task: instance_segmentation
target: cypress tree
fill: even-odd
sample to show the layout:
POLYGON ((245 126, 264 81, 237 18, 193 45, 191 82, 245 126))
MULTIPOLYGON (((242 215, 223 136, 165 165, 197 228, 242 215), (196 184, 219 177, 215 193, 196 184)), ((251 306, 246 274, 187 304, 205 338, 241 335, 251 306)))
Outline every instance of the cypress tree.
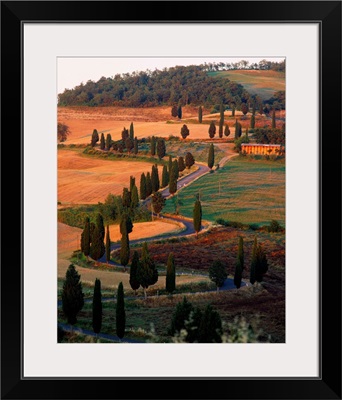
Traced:
POLYGON ((234 118, 235 114, 235 107, 233 104, 232 109, 232 115, 234 118))
POLYGON ((131 203, 131 193, 127 188, 123 188, 122 203, 123 207, 126 209, 130 207, 131 203))
POLYGON ((91 242, 90 251, 90 255, 92 259, 97 260, 102 257, 105 253, 105 247, 102 235, 101 229, 97 224, 96 226, 93 235, 92 244, 91 242))
POLYGON ((112 145, 112 139, 110 134, 108 133, 106 137, 106 149, 109 151, 112 145))
POLYGON ((122 142, 123 146, 125 146, 126 139, 129 137, 129 133, 128 128, 127 130, 124 126, 122 133, 121 132, 122 142))
POLYGON ((214 137, 216 133, 216 129, 214 121, 211 121, 208 131, 209 135, 210 138, 214 138, 214 137))
POLYGON ((144 173, 141 174, 140 183, 140 199, 145 200, 147 196, 146 187, 146 178, 144 173))
POLYGON ((125 331, 126 319, 125 308, 124 295, 124 291, 122 282, 120 282, 118 286, 117 294, 116 313, 116 332, 117 336, 121 339, 124 337, 125 331))
POLYGON ((183 139, 187 139, 186 138, 189 134, 190 132, 187 126, 187 125, 184 124, 181 129, 180 133, 183 139))
POLYGON ((150 148, 151 156, 155 156, 156 150, 156 140, 154 136, 152 136, 150 144, 150 148))
POLYGON ((217 290, 218 292, 220 287, 222 287, 227 277, 227 274, 226 269, 222 262, 219 260, 215 260, 211 266, 209 268, 209 278, 216 284, 217 290))
POLYGON ((209 148, 208 159, 208 166, 211 170, 214 164, 214 147, 213 143, 211 143, 209 148))
POLYGON ((199 123, 202 123, 202 117, 203 111, 201 105, 198 110, 198 119, 199 123))
POLYGON ((134 140, 134 129, 133 122, 131 122, 129 132, 129 136, 132 141, 134 140))
POLYGON ((92 310, 92 322, 93 330, 96 335, 101 332, 102 322, 102 301, 101 286, 101 282, 100 280, 96 278, 95 282, 93 295, 92 310))
POLYGON ((129 282, 131 287, 135 294, 136 294, 136 290, 139 289, 140 285, 139 281, 138 280, 137 273, 139 266, 139 256, 137 251, 134 251, 131 263, 130 270, 130 275, 129 282))
POLYGON ((101 214, 99 212, 96 217, 96 225, 98 228, 99 232, 101 236, 102 242, 104 239, 105 235, 105 231, 103 218, 101 214))
POLYGON ((171 320, 170 333, 172 335, 176 334, 174 333, 178 333, 183 329, 185 329, 185 321, 189 321, 190 314, 194 309, 193 305, 187 300, 185 296, 184 296, 182 302, 178 302, 177 304, 171 320))
POLYGON ((151 195, 152 193, 152 184, 150 172, 147 172, 146 179, 146 195, 147 197, 151 195))
POLYGON ((172 195, 177 192, 177 178, 175 176, 174 170, 172 167, 169 180, 169 191, 172 195))
POLYGON ((185 164, 187 168, 190 168, 193 164, 194 166, 195 161, 193 155, 189 152, 187 152, 185 158, 185 164))
POLYGON ((174 105, 171 110, 171 113, 172 117, 177 117, 178 113, 177 112, 177 107, 178 106, 174 105))
POLYGON ((131 175, 130 178, 130 192, 132 192, 132 190, 135 185, 135 177, 131 175))
POLYGON ((223 124, 220 120, 219 127, 219 138, 222 138, 223 136, 223 124))
POLYGON ((250 282, 252 285, 254 284, 256 280, 256 275, 257 261, 257 253, 258 249, 257 238, 255 235, 252 251, 251 263, 250 274, 250 282))
POLYGON ((128 234, 132 232, 133 228, 133 224, 131 219, 128 213, 127 212, 123 212, 121 217, 120 226, 120 233, 122 234, 126 232, 128 234))
POLYGON ((194 228, 196 232, 196 237, 198 237, 198 233, 201 229, 202 215, 202 209, 200 200, 196 200, 193 211, 193 220, 194 228))
POLYGON ((129 137, 125 140, 125 146, 128 152, 131 153, 132 150, 134 146, 134 144, 133 140, 129 137))
POLYGON ((85 220, 85 224, 84 229, 81 235, 81 250, 83 253, 87 258, 87 260, 90 253, 90 222, 89 217, 86 217, 85 220))
POLYGON ((253 103, 252 112, 252 116, 255 116, 256 108, 255 102, 253 103))
POLYGON ((236 118, 235 125, 235 139, 238 139, 239 137, 239 124, 236 118))
POLYGON ((276 127, 275 113, 275 109, 273 109, 272 114, 272 129, 275 129, 276 127))
POLYGON ((166 147, 165 140, 161 138, 158 138, 157 143, 157 154, 159 159, 161 160, 166 154, 166 147))
POLYGON ((209 303, 205 308, 198 331, 198 343, 221 343, 222 341, 221 337, 222 331, 222 323, 221 318, 217 311, 213 310, 212 306, 209 303))
POLYGON ((168 169, 169 175, 171 174, 172 166, 172 157, 173 156, 169 155, 168 165, 168 169))
POLYGON ((238 249, 238 253, 235 268, 234 281, 234 285, 239 289, 241 286, 242 277, 242 273, 244 268, 244 254, 243 243, 243 239, 240 235, 238 249))
POLYGON ((255 278, 257 282, 262 282, 263 278, 263 276, 268 270, 268 264, 266 256, 263 249, 261 245, 259 243, 257 250, 257 264, 255 270, 255 278))
POLYGON ((255 127, 255 114, 252 114, 251 119, 251 124, 250 122, 251 128, 252 129, 256 128, 255 127))
POLYGON ((94 147, 99 140, 99 136, 97 131, 98 130, 94 129, 92 135, 91 142, 91 146, 94 147))
POLYGON ((105 149, 105 142, 104 135, 105 134, 101 133, 100 145, 100 149, 103 150, 105 149))
POLYGON ((136 136, 134 139, 134 153, 135 155, 138 154, 138 140, 136 136))
POLYGON ((175 289, 176 287, 176 276, 175 267, 174 254, 170 252, 168 258, 167 262, 166 281, 166 291, 171 294, 175 289))
POLYGON ((80 276, 73 264, 70 264, 66 273, 66 278, 63 285, 62 298, 62 306, 63 312, 66 317, 68 324, 74 325, 77 321, 77 315, 79 311, 83 308, 84 302, 84 295, 82 289, 82 284, 80 281, 80 276))
POLYGON ((178 159, 178 168, 179 172, 182 172, 186 167, 184 160, 184 159, 181 155, 178 159))
POLYGON ((111 251, 110 244, 110 240, 109 229, 109 225, 107 225, 106 236, 106 246, 105 244, 106 260, 108 264, 110 260, 110 249, 111 251))
POLYGON ((93 241, 95 228, 96 227, 95 223, 91 222, 90 225, 90 245, 92 241, 93 241))
POLYGON ((225 125, 224 135, 227 137, 230 135, 230 130, 228 124, 225 125))
POLYGON ((172 164, 172 168, 175 179, 178 180, 179 176, 179 170, 178 163, 177 159, 175 159, 172 164))
POLYGON ((155 284, 158 280, 158 271, 153 260, 150 255, 148 250, 147 243, 144 241, 142 249, 142 254, 138 269, 137 278, 144 290, 145 298, 147 298, 147 293, 146 291, 148 287, 155 284))
POLYGON ((129 239, 126 226, 124 225, 121 239, 120 256, 120 264, 124 266, 126 271, 126 267, 129 261, 130 251, 129 243, 129 239))
POLYGON ((220 108, 220 113, 219 130, 219 137, 222 138, 223 136, 224 117, 224 108, 223 103, 221 103, 220 108))
POLYGON ((162 183, 161 187, 163 187, 163 188, 167 186, 169 182, 169 177, 167 169, 167 166, 165 165, 163 166, 162 175, 162 183))
POLYGON ((151 177, 152 193, 158 191, 160 186, 159 178, 158 169, 157 165, 153 165, 152 168, 151 177))
POLYGON ((180 120, 182 117, 182 109, 181 105, 179 105, 177 111, 177 115, 180 120))
POLYGON ((135 184, 132 189, 131 196, 131 206, 130 204, 131 209, 135 209, 138 205, 139 203, 138 190, 135 184))

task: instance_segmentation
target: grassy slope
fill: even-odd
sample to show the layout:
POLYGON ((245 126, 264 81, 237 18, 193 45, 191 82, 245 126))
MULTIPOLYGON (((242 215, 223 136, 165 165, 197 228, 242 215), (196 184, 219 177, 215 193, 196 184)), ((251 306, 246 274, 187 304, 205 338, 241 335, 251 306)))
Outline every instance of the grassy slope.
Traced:
POLYGON ((285 73, 271 70, 270 71, 246 70, 233 70, 231 71, 221 71, 210 73, 210 75, 218 76, 223 78, 227 78, 238 83, 242 84, 249 93, 258 95, 264 100, 269 99, 276 91, 285 90, 285 73))
MULTIPOLYGON (((179 192, 178 199, 180 203, 180 214, 192 218, 193 206, 196 194, 200 191, 203 213, 203 219, 213 221, 219 218, 249 224, 253 223, 261 225, 268 224, 271 219, 278 220, 281 224, 285 224, 285 164, 278 162, 259 160, 251 160, 241 157, 232 160, 223 167, 214 173, 206 175, 186 188, 179 192)), ((174 213, 174 199, 169 199, 164 210, 166 212, 174 213)))

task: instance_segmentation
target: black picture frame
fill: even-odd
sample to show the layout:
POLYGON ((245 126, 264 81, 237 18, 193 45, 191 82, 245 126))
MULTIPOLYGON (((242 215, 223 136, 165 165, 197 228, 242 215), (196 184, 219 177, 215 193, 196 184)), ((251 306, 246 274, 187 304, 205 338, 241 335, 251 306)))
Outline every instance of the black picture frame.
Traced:
MULTIPOLYGON (((2 232, 1 239, 1 399, 64 399, 68 398, 93 399, 123 398, 148 399, 173 398, 212 399, 341 399, 341 183, 341 1, 216 1, 188 2, 194 10, 190 14, 184 6, 185 2, 153 2, 154 16, 150 15, 147 2, 99 2, 9 1, 1 1, 1 80, 2 87, 1 102, 1 190, 2 232), (21 140, 22 124, 22 43, 21 30, 23 21, 50 22, 94 22, 109 21, 112 15, 116 22, 237 22, 319 22, 321 35, 320 46, 321 77, 320 154, 320 216, 321 342, 320 377, 316 379, 296 378, 180 378, 165 378, 75 379, 71 378, 59 379, 21 379, 22 366, 21 316, 22 298, 21 269, 23 249, 23 227, 22 223, 23 207, 22 190, 23 152, 21 140), (189 380, 189 396, 181 392, 178 386, 169 380, 189 380), (221 12, 208 13, 208 6, 221 12), (229 16, 229 21, 223 19, 225 15, 229 16), (138 381, 131 385, 130 380, 138 381), (16 227, 10 231, 9 226, 16 227)), ((303 94, 303 113, 306 106, 303 94)))

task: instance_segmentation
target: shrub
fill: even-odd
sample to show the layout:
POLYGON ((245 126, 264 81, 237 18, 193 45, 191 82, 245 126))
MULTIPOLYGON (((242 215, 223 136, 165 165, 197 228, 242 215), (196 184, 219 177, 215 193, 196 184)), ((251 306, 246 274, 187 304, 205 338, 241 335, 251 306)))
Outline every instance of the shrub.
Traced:
POLYGON ((272 220, 270 223, 270 224, 267 229, 269 233, 270 232, 281 232, 283 229, 280 224, 276 220, 272 220))

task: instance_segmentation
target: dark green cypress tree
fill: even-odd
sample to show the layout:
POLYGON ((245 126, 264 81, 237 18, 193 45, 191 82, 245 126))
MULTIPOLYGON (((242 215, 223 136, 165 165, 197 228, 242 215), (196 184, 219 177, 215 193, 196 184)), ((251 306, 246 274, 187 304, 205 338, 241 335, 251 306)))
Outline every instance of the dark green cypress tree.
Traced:
POLYGON ((132 190, 135 185, 135 177, 131 175, 130 178, 130 192, 132 192, 132 190))
POLYGON ((74 325, 77 321, 77 315, 79 311, 83 308, 84 302, 84 295, 82 289, 82 284, 80 280, 80 276, 73 264, 70 264, 66 273, 66 277, 63 285, 62 296, 62 306, 63 312, 69 324, 74 325))
POLYGON ((210 280, 214 282, 217 288, 217 291, 219 291, 219 288, 223 286, 224 283, 227 278, 227 275, 226 268, 220 260, 215 260, 211 266, 209 268, 209 276, 210 280))
POLYGON ((196 237, 198 237, 198 233, 201 229, 202 217, 202 209, 200 200, 196 200, 193 211, 193 220, 194 228, 196 232, 196 237))
POLYGON ((138 140, 136 136, 134 139, 134 151, 133 151, 135 155, 138 154, 138 140))
POLYGON ((250 122, 251 128, 252 129, 256 128, 255 127, 255 114, 252 114, 251 119, 251 124, 250 122))
POLYGON ((109 229, 109 225, 107 225, 106 238, 105 253, 106 251, 106 260, 108 264, 110 260, 110 254, 111 248, 110 244, 111 244, 110 240, 109 229))
POLYGON ((130 251, 129 243, 129 239, 126 226, 124 225, 121 239, 120 256, 120 264, 124 266, 126 271, 126 267, 129 261, 130 251))
POLYGON ((147 197, 151 195, 152 193, 152 184, 150 172, 147 172, 146 179, 146 195, 147 197))
POLYGON ((180 172, 184 171, 186 167, 184 159, 181 155, 178 159, 178 168, 179 172, 180 172))
POLYGON ((239 124, 236 118, 235 125, 235 139, 238 139, 239 137, 239 124))
POLYGON ((167 186, 169 182, 169 177, 167 169, 167 166, 165 165, 163 166, 162 175, 162 183, 161 187, 163 188, 167 186))
POLYGON ((244 267, 244 254, 243 243, 243 239, 240 235, 239 239, 238 252, 235 268, 234 280, 234 284, 237 288, 241 288, 242 274, 244 267))
POLYGON ((253 285, 256 281, 256 271, 258 260, 258 253, 257 255, 258 249, 257 238, 255 235, 252 251, 251 261, 250 274, 250 283, 253 285))
POLYGON ((180 120, 182 117, 182 109, 181 105, 179 105, 177 111, 177 115, 180 120))
POLYGON ((232 109, 232 115, 234 118, 235 114, 235 107, 233 104, 232 109))
POLYGON ((130 206, 133 211, 139 204, 139 201, 138 190, 135 184, 132 189, 131 196, 131 206, 130 206))
POLYGON ((155 156, 156 152, 156 140, 154 136, 152 136, 150 144, 150 148, 151 156, 155 156))
POLYGON ((116 313, 116 332, 117 336, 121 339, 123 338, 125 334, 126 320, 125 305, 124 298, 124 291, 122 282, 120 282, 118 286, 117 294, 116 313))
POLYGON ((273 109, 272 114, 272 129, 275 129, 276 127, 275 113, 275 109, 273 109))
POLYGON ((111 134, 108 133, 106 137, 106 149, 109 151, 112 145, 112 141, 111 134))
POLYGON ((216 133, 216 127, 214 121, 211 121, 208 131, 209 135, 210 138, 214 138, 214 137, 216 133))
POLYGON ((140 199, 145 200, 147 196, 146 187, 146 178, 144 173, 141 174, 140 183, 140 199))
POLYGON ((257 264, 255 270, 256 271, 255 276, 257 282, 262 282, 263 278, 263 276, 268 270, 268 262, 262 246, 259 243, 257 251, 257 264))
POLYGON ((169 155, 168 164, 168 169, 169 175, 171 174, 172 166, 172 157, 173 156, 169 155))
POLYGON ((221 103, 220 108, 220 112, 219 129, 219 137, 222 138, 223 136, 224 117, 224 108, 223 103, 221 103))
POLYGON ((140 283, 138 280, 137 274, 139 266, 140 261, 139 260, 139 256, 137 251, 134 251, 131 263, 130 270, 130 275, 129 282, 131 287, 135 294, 136 294, 136 290, 139 289, 140 285, 140 283))
POLYGON ((90 255, 93 260, 97 260, 102 257, 105 253, 105 247, 102 235, 100 228, 96 225, 93 235, 93 239, 90 248, 90 255))
POLYGON ((174 174, 171 169, 171 172, 169 182, 169 191, 171 195, 175 194, 177 191, 177 180, 174 175, 174 174))
POLYGON ((172 117, 177 117, 178 113, 177 112, 177 107, 178 106, 174 105, 171 110, 171 113, 172 117))
POLYGON ((105 134, 101 133, 100 145, 100 149, 103 150, 105 149, 105 140, 104 135, 105 134))
POLYGON ((161 160, 166 154, 166 147, 165 140, 161 138, 158 138, 157 141, 157 154, 159 159, 161 160))
POLYGON ((158 271, 153 260, 150 255, 148 249, 146 241, 143 243, 141 260, 139 264, 137 276, 138 280, 143 288, 144 292, 145 298, 147 298, 147 288, 150 286, 155 284, 158 280, 158 271))
POLYGON ((166 291, 171 294, 175 289, 176 287, 176 274, 175 267, 174 254, 170 252, 168 258, 167 262, 166 279, 166 291))
POLYGON ((221 337, 222 333, 222 323, 221 318, 217 311, 213 310, 212 305, 208 304, 205 309, 204 313, 203 313, 199 329, 198 336, 198 343, 221 343, 222 341, 221 337))
POLYGON ((157 192, 159 189, 160 184, 159 179, 158 169, 157 165, 153 165, 152 167, 151 176, 152 194, 153 192, 157 192))
POLYGON ((178 180, 179 176, 179 172, 178 161, 176 158, 172 163, 172 168, 175 179, 178 180))
POLYGON ((128 137, 125 142, 125 146, 128 152, 131 153, 132 150, 134 146, 134 143, 132 139, 128 137))
POLYGON ((228 124, 225 125, 224 135, 227 137, 230 135, 230 130, 228 124))
POLYGON ((129 136, 132 141, 134 140, 134 129, 133 122, 131 122, 129 132, 129 136))
POLYGON ((203 111, 201 105, 198 110, 198 119, 199 123, 202 123, 203 111))
POLYGON ((121 216, 120 227, 120 232, 122 235, 125 231, 128 235, 129 234, 132 232, 133 228, 133 224, 130 216, 127 212, 123 212, 121 216))
POLYGON ((129 137, 129 133, 128 128, 127 130, 124 126, 122 133, 121 132, 122 142, 122 146, 125 148, 126 139, 129 137))
POLYGON ((171 325, 169 331, 170 335, 175 335, 173 334, 178 333, 183 329, 185 329, 185 322, 189 320, 190 314, 194 309, 193 305, 189 302, 185 296, 184 296, 182 302, 177 303, 176 307, 171 320, 171 325))
POLYGON ((187 136, 189 136, 190 132, 187 126, 187 125, 184 124, 182 128, 181 129, 180 133, 182 138, 185 139, 186 139, 187 136))
POLYGON ((195 162, 195 160, 193 156, 190 152, 187 152, 185 156, 185 164, 187 168, 191 168, 192 164, 193 166, 195 162))
POLYGON ((101 236, 102 241, 104 240, 105 234, 105 229, 104 224, 103 217, 99 212, 96 217, 96 225, 101 236))
POLYGON ((222 138, 223 136, 223 122, 222 124, 220 120, 219 127, 219 138, 222 138))
POLYGON ((86 257, 88 258, 88 257, 90 253, 90 242, 91 244, 90 237, 90 222, 89 217, 86 217, 85 220, 85 224, 84 229, 81 235, 81 250, 86 257))
POLYGON ((92 322, 93 330, 96 335, 101 332, 102 322, 102 301, 101 286, 101 282, 100 280, 96 278, 95 282, 93 295, 92 310, 92 322))
POLYGON ((214 147, 213 143, 211 143, 209 148, 208 159, 208 166, 211 170, 214 165, 214 147))
POLYGON ((99 136, 97 131, 98 130, 94 129, 92 135, 91 142, 91 146, 94 147, 99 140, 99 136))
POLYGON ((91 222, 90 225, 90 245, 92 242, 94 237, 94 233, 95 229, 96 226, 94 222, 91 222))
POLYGON ((129 188, 123 188, 122 203, 122 204, 125 209, 128 209, 130 207, 131 203, 131 192, 127 189, 129 188))

